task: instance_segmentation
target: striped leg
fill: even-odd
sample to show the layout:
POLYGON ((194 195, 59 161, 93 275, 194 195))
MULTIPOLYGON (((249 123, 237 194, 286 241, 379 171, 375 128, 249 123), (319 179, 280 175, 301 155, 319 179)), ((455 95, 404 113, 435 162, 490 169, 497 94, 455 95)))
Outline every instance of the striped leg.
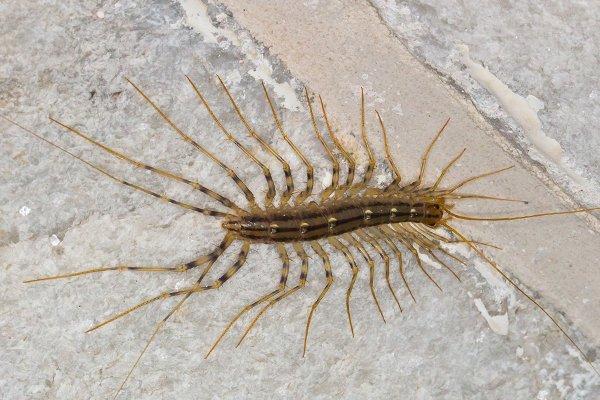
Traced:
POLYGON ((356 261, 347 247, 335 237, 331 237, 327 239, 331 245, 338 250, 343 253, 351 268, 352 272, 352 277, 348 288, 346 294, 346 308, 350 330, 353 338, 354 336, 354 331, 350 309, 350 297, 356 280, 358 275, 359 271, 356 261))
POLYGON ((260 317, 264 315, 266 311, 273 307, 275 304, 301 289, 307 284, 309 258, 304 249, 300 243, 294 243, 293 246, 295 251, 300 258, 302 263, 299 281, 297 285, 276 297, 271 299, 259 312, 247 327, 236 345, 236 348, 240 346, 251 330, 256 324, 260 317))
POLYGON ((401 174, 394 161, 390 151, 387 132, 382 119, 379 112, 375 111, 376 115, 377 115, 380 126, 382 133, 384 143, 385 155, 386 160, 389 164, 392 170, 393 178, 393 182, 387 188, 395 187, 401 182, 402 178, 401 174))
POLYGON ((332 272, 331 265, 328 254, 318 242, 314 241, 310 243, 313 249, 320 257, 323 263, 326 279, 326 284, 316 300, 311 307, 308 315, 307 322, 305 330, 303 350, 303 357, 305 356, 310 325, 315 312, 319 304, 329 290, 333 282, 333 276, 332 272))
POLYGON ((357 234, 362 237, 365 241, 371 245, 380 256, 384 262, 385 272, 385 276, 388 287, 393 297, 399 308, 400 312, 403 311, 402 307, 391 284, 390 279, 390 261, 389 257, 373 236, 372 236, 366 231, 357 231, 357 234))
POLYGON ((246 211, 237 206, 234 202, 197 182, 185 178, 170 172, 138 161, 99 142, 86 135, 74 127, 67 125, 49 116, 50 120, 65 128, 69 132, 74 134, 84 139, 90 143, 100 148, 111 155, 128 163, 138 168, 142 168, 153 172, 159 175, 185 184, 207 195, 220 203, 224 206, 233 210, 238 214, 245 214, 246 211))
POLYGON ((254 153, 241 144, 224 126, 220 120, 213 111, 206 99, 188 75, 186 77, 203 105, 209 114, 211 118, 225 136, 253 162, 260 168, 266 180, 268 188, 265 198, 265 203, 266 207, 271 207, 276 193, 275 185, 272 176, 270 169, 254 155, 254 153))
MULTIPOLYGON (((235 101, 229 90, 219 75, 217 75, 219 82, 229 99, 236 113, 248 132, 248 134, 258 141, 262 149, 276 158, 281 165, 284 173, 286 185, 286 190, 281 194, 280 206, 287 204, 293 193, 294 189, 294 184, 291 169, 289 164, 277 151, 258 135, 255 129, 250 124, 235 101)), ((265 84, 261 82, 264 90, 266 91, 265 84)))
POLYGON ((147 272, 183 272, 205 264, 214 262, 229 246, 235 239, 232 234, 227 233, 223 240, 215 250, 209 254, 192 261, 176 267, 168 267, 152 266, 136 267, 123 265, 119 265, 114 267, 103 267, 95 268, 63 274, 32 279, 24 281, 24 283, 29 283, 61 279, 109 271, 124 271, 147 272))
POLYGON ((143 349, 139 355, 123 381, 114 395, 113 400, 117 397, 120 392, 143 356, 149 347, 155 337, 162 327, 167 321, 183 304, 193 293, 219 288, 226 281, 238 271, 245 262, 250 246, 248 242, 244 242, 243 244, 237 260, 215 283, 207 286, 201 286, 200 284, 205 275, 204 273, 194 286, 173 292, 168 293, 164 298, 185 295, 156 326, 153 332, 147 341, 143 349))
POLYGON ((200 152, 220 166, 235 183, 243 193, 248 202, 251 209, 256 210, 260 209, 257 203, 254 195, 247 186, 235 172, 225 164, 217 157, 202 146, 196 141, 183 131, 167 116, 165 112, 160 109, 143 91, 131 81, 127 78, 125 78, 134 88, 155 110, 171 128, 185 140, 193 146, 200 152))
POLYGON ((322 201, 326 199, 330 196, 332 192, 336 190, 340 183, 339 180, 339 162, 326 142, 322 134, 319 130, 317 126, 316 120, 309 95, 307 90, 305 87, 305 95, 314 132, 316 136, 324 148, 330 159, 332 163, 332 180, 331 184, 322 191, 321 196, 322 201))
POLYGON ((314 184, 314 168, 305 156, 289 137, 283 128, 272 101, 265 86, 264 82, 261 82, 265 96, 270 107, 275 124, 278 130, 284 139, 292 149, 297 156, 302 160, 306 168, 307 181, 305 189, 299 193, 295 199, 295 204, 301 204, 311 195, 314 184))
POLYGON ((326 128, 331 138, 335 145, 341 153, 348 163, 348 172, 345 184, 341 185, 345 187, 349 187, 352 185, 354 178, 356 163, 354 159, 351 155, 343 146, 340 142, 331 125, 328 117, 324 103, 321 96, 319 94, 319 100, 322 112, 323 117, 326 125, 326 128))
POLYGON ((67 154, 85 164, 91 168, 113 180, 119 183, 170 203, 175 204, 183 208, 201 213, 206 215, 218 217, 231 216, 230 214, 214 210, 197 207, 168 197, 162 194, 157 193, 142 186, 122 179, 110 173, 98 166, 80 157, 25 127, 3 116, 2 118, 30 134, 36 138, 67 154))
POLYGON ((240 318, 246 313, 258 305, 275 297, 276 297, 285 290, 289 272, 289 257, 284 245, 278 243, 277 248, 282 263, 282 267, 278 287, 274 290, 242 308, 223 330, 211 347, 205 356, 206 359, 214 350, 229 330, 235 323, 240 318))
POLYGON ((416 299, 406 279, 404 266, 402 253, 396 244, 391 240, 389 238, 384 231, 380 228, 375 228, 374 230, 377 234, 380 239, 384 241, 396 256, 398 260, 399 264, 399 272, 405 286, 414 302, 416 303, 416 299))
POLYGON ((364 91, 361 86, 361 103, 360 112, 361 116, 360 120, 361 130, 361 134, 362 140, 368 155, 369 161, 364 175, 362 179, 362 185, 363 187, 367 186, 373 174, 375 166, 375 158, 372 150, 369 144, 365 124, 365 106, 364 91))
POLYGON ((386 320, 381 308, 375 292, 374 282, 375 272, 375 265, 373 260, 368 253, 362 244, 357 240, 350 234, 346 234, 342 236, 349 244, 357 249, 361 254, 366 261, 369 267, 369 282, 371 293, 377 308, 385 324, 386 320))

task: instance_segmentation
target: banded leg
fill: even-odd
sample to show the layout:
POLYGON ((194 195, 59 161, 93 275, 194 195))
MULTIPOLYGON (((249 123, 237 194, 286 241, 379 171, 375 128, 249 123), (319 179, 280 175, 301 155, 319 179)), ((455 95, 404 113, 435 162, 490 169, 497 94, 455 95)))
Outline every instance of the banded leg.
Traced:
POLYGON ((366 261, 369 267, 369 283, 372 296, 374 300, 376 306, 385 324, 386 320, 381 308, 375 292, 374 282, 375 272, 375 265, 373 260, 368 253, 362 244, 357 240, 350 234, 346 234, 342 237, 349 242, 349 244, 357 249, 361 254, 366 261))
POLYGON ((303 357, 305 356, 310 325, 315 312, 319 304, 329 290, 333 282, 333 276, 330 262, 329 257, 327 253, 318 242, 314 241, 310 243, 313 249, 320 257, 322 261, 325 272, 326 280, 326 284, 324 288, 321 292, 316 300, 311 307, 308 315, 304 338, 303 353, 303 357))
POLYGON ((114 267, 104 267, 94 268, 68 273, 31 279, 23 282, 28 283, 62 279, 96 273, 111 271, 124 271, 147 272, 184 272, 207 263, 214 262, 229 246, 235 239, 231 233, 227 233, 217 248, 207 255, 202 256, 195 260, 176 267, 171 267, 149 266, 139 267, 123 265, 119 265, 114 267))
POLYGON ((395 229, 392 224, 387 226, 384 226, 381 228, 393 235, 412 253, 416 260, 417 264, 421 270, 427 277, 439 290, 443 292, 441 287, 425 269, 419 254, 417 250, 414 246, 403 234, 403 233, 395 229))
POLYGON ((147 341, 143 349, 139 355, 123 381, 114 395, 113 400, 117 397, 139 362, 162 327, 167 321, 183 304, 193 293, 219 288, 220 286, 238 271, 240 267, 244 264, 249 250, 249 242, 244 242, 240 253, 236 262, 216 282, 211 285, 205 286, 200 286, 201 280, 204 278, 205 274, 200 277, 194 286, 173 292, 168 293, 168 297, 185 295, 156 326, 153 332, 147 341))
MULTIPOLYGON (((243 114, 234 99, 229 90, 219 75, 216 76, 229 99, 236 113, 250 135, 258 141, 262 149, 276 158, 281 165, 284 173, 286 185, 286 190, 282 193, 280 201, 280 206, 287 204, 293 193, 294 189, 294 184, 291 169, 289 163, 271 146, 263 139, 258 134, 254 128, 252 127, 243 114)), ((261 82, 264 90, 266 91, 266 89, 263 82, 261 82)))
POLYGON ((374 171, 375 165, 375 158, 372 150, 369 144, 365 124, 365 105, 364 90, 361 86, 361 105, 360 110, 361 116, 360 120, 361 130, 361 134, 362 140, 366 150, 369 160, 365 173, 363 177, 361 186, 363 187, 367 186, 372 177, 374 171))
POLYGON ((265 198, 265 207, 271 207, 276 193, 275 185, 272 176, 272 174, 269 168, 255 156, 253 152, 244 146, 225 128, 223 124, 213 111, 208 102, 189 76, 186 76, 196 94, 214 122, 224 135, 253 162, 261 169, 267 183, 268 189, 265 198))
POLYGON ((165 112, 161 109, 137 86, 127 78, 125 78, 134 88, 155 110, 170 127, 186 141, 196 148, 200 152, 217 164, 220 168, 224 170, 229 177, 231 177, 234 182, 243 193, 252 210, 259 210, 260 208, 257 203, 254 195, 247 186, 232 169, 225 164, 217 157, 184 132, 170 119, 165 112))
POLYGON ((110 173, 98 166, 80 157, 25 127, 3 116, 2 118, 44 142, 80 161, 98 172, 119 183, 157 198, 170 203, 175 204, 183 208, 201 213, 210 216, 219 217, 232 216, 232 214, 204 208, 197 207, 168 197, 141 186, 122 179, 110 173))
POLYGON ((86 135, 79 130, 71 126, 65 124, 49 116, 50 120, 63 127, 69 132, 74 134, 80 137, 115 157, 124 161, 136 167, 151 171, 159 175, 185 184, 207 195, 220 203, 224 206, 229 208, 240 214, 246 214, 247 212, 239 207, 232 201, 195 181, 192 181, 176 174, 170 172, 138 161, 99 142, 86 135))
POLYGON ((388 141, 388 137, 387 132, 382 119, 379 112, 375 111, 376 115, 377 115, 380 126, 382 133, 384 145, 386 162, 388 162, 392 170, 393 178, 393 182, 387 187, 395 187, 401 182, 402 178, 401 174, 394 161, 391 154, 388 141))
POLYGON ((358 275, 359 271, 356 261, 347 247, 335 237, 329 237, 328 240, 331 245, 339 251, 343 253, 350 266, 352 271, 352 275, 350 283, 346 293, 346 308, 350 330, 353 338, 354 336, 354 332, 351 314, 350 309, 350 297, 356 280, 358 275))
POLYGON ((306 172, 307 180, 305 189, 298 194, 295 199, 295 204, 301 204, 311 195, 314 184, 314 168, 305 156, 289 137, 283 128, 272 101, 265 86, 264 82, 261 82, 265 96, 271 110, 276 127, 284 139, 292 149, 295 154, 301 159, 306 168, 306 172))
POLYGON ((396 256, 398 260, 399 264, 399 272, 404 284, 412 299, 414 303, 416 303, 416 299, 406 279, 402 253, 398 247, 386 234, 380 227, 374 229, 380 239, 383 240, 396 256))
POLYGON ((309 95, 307 90, 305 87, 305 95, 314 132, 316 136, 324 148, 330 159, 332 163, 332 180, 331 184, 322 191, 321 196, 322 201, 328 198, 331 194, 340 185, 339 178, 340 178, 339 173, 340 169, 339 162, 326 142, 322 134, 319 130, 317 126, 316 120, 309 95))
POLYGON ((337 137, 330 123, 327 115, 325 106, 321 96, 319 94, 319 99, 323 117, 325 122, 326 128, 333 142, 338 149, 341 153, 348 163, 348 172, 345 184, 341 185, 345 187, 349 187, 352 185, 354 178, 356 163, 354 159, 351 155, 343 146, 337 137))
POLYGON ((357 234, 363 238, 367 243, 369 243, 380 256, 384 262, 385 274, 385 278, 389 289, 393 297, 399 308, 400 312, 404 312, 401 305, 391 284, 390 277, 390 258, 373 236, 372 236, 366 231, 357 231, 357 234))
POLYGON ((289 272, 289 257, 283 244, 278 244, 277 249, 282 263, 282 267, 278 287, 274 290, 242 308, 223 330, 206 354, 205 359, 212 353, 229 330, 235 323, 240 318, 246 313, 258 305, 277 296, 285 290, 289 272))
POLYGON ((307 283, 309 258, 301 244, 296 242, 293 245, 295 251, 300 258, 302 263, 300 275, 298 284, 292 288, 270 300, 259 312, 251 322, 246 329, 236 345, 236 348, 239 347, 245 338, 256 324, 260 317, 264 315, 265 312, 271 308, 278 302, 284 299, 304 287, 307 283))

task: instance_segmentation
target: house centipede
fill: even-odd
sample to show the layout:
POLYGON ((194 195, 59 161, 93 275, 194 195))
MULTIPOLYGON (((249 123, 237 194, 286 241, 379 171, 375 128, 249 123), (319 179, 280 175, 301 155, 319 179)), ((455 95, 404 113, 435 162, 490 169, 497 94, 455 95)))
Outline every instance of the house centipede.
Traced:
POLYGON ((134 83, 126 78, 133 88, 180 137, 213 162, 230 178, 246 199, 246 207, 239 205, 224 195, 195 181, 164 169, 141 162, 102 143, 72 126, 50 116, 52 121, 69 133, 88 142, 121 161, 191 187, 201 192, 229 210, 225 211, 199 207, 172 198, 141 185, 122 179, 22 125, 2 116, 7 121, 114 181, 185 209, 220 219, 225 234, 219 245, 211 252, 184 264, 172 267, 144 267, 119 265, 31 279, 27 283, 69 278, 109 271, 160 272, 180 273, 194 269, 202 269, 194 285, 175 291, 164 291, 118 313, 86 330, 91 332, 152 303, 172 297, 181 299, 159 322, 115 393, 117 397, 162 326, 193 294, 220 288, 244 266, 252 243, 267 243, 275 246, 281 262, 280 278, 277 287, 239 310, 216 338, 205 357, 211 355, 238 320, 257 307, 262 306, 247 326, 237 344, 241 344, 261 317, 277 303, 299 291, 306 285, 310 266, 305 244, 320 258, 325 274, 325 284, 309 310, 305 327, 302 354, 306 353, 312 320, 319 305, 332 286, 334 278, 330 255, 324 244, 339 252, 350 266, 352 273, 345 299, 345 307, 350 333, 355 335, 351 309, 351 296, 362 261, 368 265, 370 295, 381 317, 385 321, 374 286, 376 265, 367 248, 379 255, 383 261, 387 287, 399 309, 403 310, 390 280, 390 257, 398 259, 400 277, 412 300, 417 301, 406 278, 401 248, 406 249, 415 259, 419 269, 440 292, 442 288, 427 271, 420 254, 425 252, 460 281, 459 275, 446 263, 441 260, 440 254, 466 266, 465 260, 447 251, 445 245, 452 244, 465 245, 546 315, 594 371, 598 372, 581 348, 558 322, 541 304, 522 289, 492 260, 481 250, 481 246, 495 246, 474 240, 449 223, 453 220, 482 221, 508 221, 584 212, 597 211, 599 207, 501 217, 483 217, 464 215, 453 211, 454 204, 463 199, 476 199, 518 202, 518 200, 465 192, 459 190, 470 183, 509 170, 511 166, 473 176, 449 186, 444 186, 444 178, 465 152, 465 148, 447 163, 431 185, 424 183, 430 152, 442 135, 450 120, 446 120, 423 152, 416 180, 406 184, 391 154, 386 128, 380 114, 375 111, 384 146, 384 157, 394 179, 382 189, 371 185, 376 159, 368 138, 365 120, 365 97, 362 88, 360 95, 360 137, 369 160, 362 177, 356 174, 357 161, 339 140, 331 123, 323 99, 319 95, 317 112, 306 87, 304 93, 314 137, 320 142, 332 166, 332 180, 321 192, 315 191, 315 175, 313 165, 288 135, 264 82, 262 87, 276 130, 304 166, 306 179, 305 187, 298 192, 289 163, 265 140, 261 137, 244 114, 222 79, 217 76, 220 85, 247 134, 257 142, 262 150, 277 160, 283 170, 286 186, 275 205, 277 191, 272 172, 250 149, 242 144, 222 123, 199 88, 190 77, 186 77, 199 101, 222 134, 260 169, 267 185, 262 207, 255 194, 230 166, 181 129, 161 108, 134 83), (235 242, 241 242, 242 246, 233 264, 211 284, 204 283, 204 279, 218 259, 235 242), (294 250, 301 262, 298 284, 288 287, 290 260, 286 244, 294 250), (342 180, 341 165, 335 153, 339 153, 347 166, 346 179, 342 180), (325 127, 323 131, 319 128, 317 114, 319 110, 325 127), (351 248, 360 253, 360 260, 353 255, 351 248), (329 145, 325 139, 325 133, 334 145, 329 145))

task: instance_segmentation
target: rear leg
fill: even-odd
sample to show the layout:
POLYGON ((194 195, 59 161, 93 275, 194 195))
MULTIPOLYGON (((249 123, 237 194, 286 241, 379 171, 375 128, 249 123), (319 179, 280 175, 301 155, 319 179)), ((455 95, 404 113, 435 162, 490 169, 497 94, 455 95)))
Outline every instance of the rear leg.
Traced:
POLYGON ((184 272, 207 263, 214 262, 231 244, 235 239, 233 235, 229 233, 227 233, 217 248, 210 253, 190 262, 181 265, 176 267, 162 267, 158 266, 136 267, 121 265, 110 267, 95 268, 64 274, 36 278, 24 281, 24 283, 29 283, 61 279, 108 271, 125 271, 148 272, 184 272))
POLYGON ((259 319, 265 312, 271 308, 278 302, 289 296, 304 287, 307 282, 309 264, 309 258, 301 244, 296 242, 293 245, 295 251, 300 258, 302 263, 299 281, 297 285, 276 297, 271 299, 259 312, 251 322, 246 329, 236 345, 236 347, 239 347, 245 338, 256 324, 259 319))
POLYGON ((156 326, 153 332, 147 341, 144 347, 114 395, 113 400, 117 397, 139 362, 162 327, 167 321, 183 304, 193 293, 214 289, 217 289, 237 272, 245 262, 249 251, 250 244, 247 242, 243 242, 242 248, 235 263, 216 281, 212 284, 207 286, 201 286, 201 282, 206 274, 204 274, 197 280, 196 284, 188 288, 169 293, 168 297, 185 295, 156 326))
POLYGON ((372 177, 374 171, 375 165, 375 158, 372 150, 369 143, 366 130, 365 123, 365 105, 364 90, 361 86, 361 92, 360 123, 361 137, 367 153, 369 161, 361 182, 360 187, 366 187, 370 181, 372 177))
POLYGON ((207 358, 213 352, 232 326, 233 326, 238 319, 258 305, 277 296, 285 290, 289 272, 289 257, 283 244, 278 244, 277 249, 282 262, 282 266, 279 283, 278 287, 274 290, 242 308, 223 330, 204 357, 207 358))

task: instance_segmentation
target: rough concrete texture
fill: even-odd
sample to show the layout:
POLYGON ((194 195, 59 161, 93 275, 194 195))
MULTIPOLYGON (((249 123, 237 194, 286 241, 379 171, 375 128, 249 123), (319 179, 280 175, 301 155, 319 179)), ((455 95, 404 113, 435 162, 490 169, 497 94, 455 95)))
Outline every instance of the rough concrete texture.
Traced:
MULTIPOLYGON (((243 203, 243 198, 219 168, 180 139, 124 80, 125 75, 137 83, 184 129, 222 157, 259 194, 267 189, 259 172, 216 128, 182 76, 191 75, 227 125, 272 167, 281 190, 284 178, 275 161, 259 152, 259 147, 245 136, 213 76, 220 73, 261 134, 289 160, 299 182, 304 182, 301 164, 275 131, 258 81, 264 80, 279 106, 286 128, 317 168, 317 183, 327 182, 329 162, 311 133, 301 92, 304 85, 323 95, 337 127, 351 144, 356 136, 359 86, 366 87, 368 107, 380 109, 391 135, 393 152, 407 177, 414 176, 422 149, 447 116, 454 118, 443 141, 433 154, 430 177, 465 145, 469 150, 449 180, 515 163, 515 170, 472 186, 491 195, 508 195, 532 201, 527 211, 573 207, 564 194, 457 93, 416 62, 368 3, 339 1, 306 3, 225 1, 219 4, 188 0, 177 3, 147 2, 64 2, 41 5, 34 1, 0 5, 1 59, 0 108, 4 114, 115 173, 198 205, 214 205, 207 197, 114 160, 47 122, 48 113, 135 157, 196 179, 243 203)), ((392 278, 405 311, 400 315, 385 285, 380 260, 376 285, 388 323, 383 324, 369 295, 367 265, 363 266, 351 301, 357 337, 351 338, 343 305, 350 270, 338 253, 331 251, 336 282, 316 313, 305 359, 300 356, 307 311, 324 284, 322 266, 313 252, 308 286, 266 315, 240 349, 234 348, 242 323, 209 360, 202 359, 206 350, 237 309, 276 286, 280 265, 273 247, 253 246, 246 266, 220 290, 194 295, 160 332, 121 393, 121 398, 432 398, 594 399, 600 395, 600 381, 546 316, 463 248, 453 250, 469 259, 469 269, 459 266, 462 284, 433 262, 425 264, 444 290, 441 294, 424 276, 407 253, 408 279, 418 301, 414 305, 396 273, 392 278)), ((104 265, 175 265, 208 253, 223 237, 218 220, 187 212, 117 184, 2 121, 0 172, 0 287, 0 393, 6 399, 107 398, 114 393, 154 328, 175 303, 171 300, 153 304, 94 333, 84 334, 85 329, 148 296, 189 285, 199 274, 115 273, 30 285, 21 283, 27 278, 104 265)), ((600 248, 594 220, 572 216, 516 223, 460 224, 466 232, 505 248, 488 253, 549 309, 593 360, 600 340, 600 275, 597 270, 600 248)), ((522 213, 525 207, 474 203, 463 206, 465 212, 522 213)), ((237 244, 216 267, 207 281, 219 276, 236 255, 237 244)), ((298 259, 292 255, 291 282, 295 285, 299 270, 298 259)), ((378 176, 390 178, 384 162, 378 162, 378 176)), ((597 168, 587 171, 597 180, 597 168)), ((376 127, 371 111, 368 125, 376 127)), ((380 139, 374 145, 381 156, 380 139)))
POLYGON ((592 204, 599 196, 598 172, 600 168, 599 138, 595 129, 600 123, 600 74, 597 70, 600 38, 597 22, 600 18, 600 6, 586 2, 575 2, 500 1, 372 0, 372 4, 397 37, 405 43, 413 54, 435 69, 445 79, 464 90, 479 110, 492 120, 502 134, 518 148, 538 162, 551 177, 580 201, 592 204), (464 67, 460 45, 468 45, 472 59, 482 64, 515 92, 530 100, 537 109, 545 134, 557 140, 565 152, 567 163, 584 181, 574 185, 566 172, 536 151, 517 123, 498 103, 497 99, 473 79, 464 67))

